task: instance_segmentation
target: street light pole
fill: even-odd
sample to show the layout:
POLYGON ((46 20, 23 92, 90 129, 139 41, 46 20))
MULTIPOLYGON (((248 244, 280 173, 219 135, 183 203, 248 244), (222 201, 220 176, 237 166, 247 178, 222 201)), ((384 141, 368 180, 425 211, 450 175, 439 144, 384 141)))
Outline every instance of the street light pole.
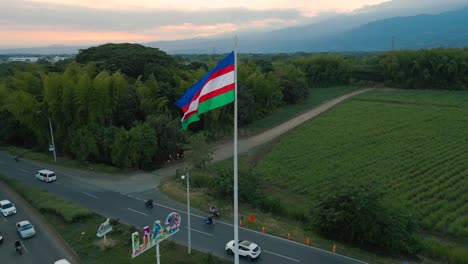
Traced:
POLYGON ((181 179, 182 178, 183 180, 185 176, 187 178, 186 182, 187 188, 187 213, 188 231, 188 254, 191 254, 191 230, 190 211, 190 194, 189 187, 190 189, 189 177, 189 173, 187 168, 186 173, 186 175, 182 175, 181 179))
POLYGON ((52 144, 54 157, 54 161, 56 164, 56 150, 54 140, 53 131, 50 117, 48 117, 49 125, 51 134, 52 144))

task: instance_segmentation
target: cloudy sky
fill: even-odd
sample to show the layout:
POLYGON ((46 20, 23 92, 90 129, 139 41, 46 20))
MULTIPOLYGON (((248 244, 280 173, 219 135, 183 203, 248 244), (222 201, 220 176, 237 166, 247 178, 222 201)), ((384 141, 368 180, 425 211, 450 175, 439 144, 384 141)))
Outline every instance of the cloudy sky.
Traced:
POLYGON ((382 3, 388 0, 242 0, 81 0, 0 0, 0 48, 43 46, 54 44, 77 45, 93 44, 109 42, 145 42, 161 40, 169 40, 208 36, 236 31, 255 30, 268 30, 306 23, 318 15, 325 13, 346 13, 367 6, 382 3))

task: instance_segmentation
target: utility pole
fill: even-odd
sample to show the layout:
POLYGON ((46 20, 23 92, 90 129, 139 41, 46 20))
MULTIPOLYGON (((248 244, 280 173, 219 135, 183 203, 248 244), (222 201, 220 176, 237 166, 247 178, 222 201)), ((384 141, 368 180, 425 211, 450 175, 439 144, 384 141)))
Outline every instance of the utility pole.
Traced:
POLYGON ((54 157, 54 161, 56 164, 56 152, 54 140, 53 131, 50 117, 48 117, 49 124, 51 135, 52 144, 54 157))

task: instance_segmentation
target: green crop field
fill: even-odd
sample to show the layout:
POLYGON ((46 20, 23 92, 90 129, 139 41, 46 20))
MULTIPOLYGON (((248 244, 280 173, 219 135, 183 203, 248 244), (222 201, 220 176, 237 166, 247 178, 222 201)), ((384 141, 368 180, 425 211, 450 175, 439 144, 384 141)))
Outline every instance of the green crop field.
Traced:
POLYGON ((312 204, 321 194, 334 187, 336 182, 354 178, 364 180, 389 192, 394 198, 407 202, 412 209, 419 213, 425 229, 458 237, 468 237, 468 92, 406 91, 373 91, 360 95, 296 129, 272 148, 271 152, 258 163, 256 169, 264 177, 275 185, 301 197, 306 197, 312 204))

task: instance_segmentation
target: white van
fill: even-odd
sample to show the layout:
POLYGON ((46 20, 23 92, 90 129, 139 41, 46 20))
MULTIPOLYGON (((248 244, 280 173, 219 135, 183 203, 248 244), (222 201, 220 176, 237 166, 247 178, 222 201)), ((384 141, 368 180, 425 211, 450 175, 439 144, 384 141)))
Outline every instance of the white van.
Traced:
POLYGON ((55 172, 48 170, 39 170, 36 174, 36 179, 46 182, 56 181, 56 176, 55 172))

